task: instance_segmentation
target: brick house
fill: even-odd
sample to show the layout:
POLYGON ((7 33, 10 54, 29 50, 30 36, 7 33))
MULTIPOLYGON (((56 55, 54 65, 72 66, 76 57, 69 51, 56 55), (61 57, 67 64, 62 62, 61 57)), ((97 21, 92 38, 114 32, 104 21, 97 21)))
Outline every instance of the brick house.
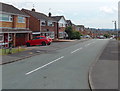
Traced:
POLYGON ((20 10, 22 11, 29 15, 30 16, 30 20, 29 24, 30 28, 32 31, 33 38, 34 36, 38 36, 41 35, 45 36, 49 36, 53 39, 57 37, 57 21, 50 17, 50 12, 48 17, 47 15, 46 15, 42 13, 36 12, 35 9, 29 10, 24 9, 20 10))
POLYGON ((52 18, 56 21, 57 21, 57 38, 64 38, 66 34, 65 30, 67 22, 66 21, 64 17, 65 16, 49 16, 52 18))
POLYGON ((73 24, 71 20, 66 20, 66 25, 67 27, 70 26, 74 29, 72 30, 77 30, 77 26, 74 24, 73 24))
POLYGON ((12 43, 14 47, 15 46, 18 46, 25 45, 25 41, 27 41, 29 39, 31 32, 29 29, 29 16, 23 13, 23 12, 11 5, 3 3, 0 3, 0 6, 2 6, 2 8, 0 8, 0 45, 5 45, 3 46, 9 47, 9 44, 12 43))

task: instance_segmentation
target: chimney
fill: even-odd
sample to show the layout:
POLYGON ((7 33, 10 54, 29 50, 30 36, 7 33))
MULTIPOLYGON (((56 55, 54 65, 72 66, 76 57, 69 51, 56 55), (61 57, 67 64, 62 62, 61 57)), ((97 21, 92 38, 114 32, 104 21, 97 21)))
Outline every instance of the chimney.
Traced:
POLYGON ((31 10, 35 12, 35 9, 34 8, 31 10))
POLYGON ((52 14, 49 12, 49 16, 50 18, 52 14))

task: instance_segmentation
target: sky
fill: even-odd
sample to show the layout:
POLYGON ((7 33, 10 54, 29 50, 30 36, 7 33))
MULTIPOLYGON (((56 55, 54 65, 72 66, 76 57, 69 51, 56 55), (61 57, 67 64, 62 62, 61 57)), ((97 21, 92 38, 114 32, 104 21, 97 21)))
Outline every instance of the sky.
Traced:
POLYGON ((1 2, 13 5, 17 8, 21 10, 22 8, 31 10, 33 8, 33 4, 37 12, 43 13, 47 15, 50 11, 52 14, 52 16, 57 16, 62 15, 64 16, 66 20, 71 20, 74 24, 79 25, 84 25, 85 27, 94 28, 106 28, 113 29, 114 27, 114 25, 112 21, 118 21, 118 4, 119 0, 0 0, 0 2, 1 2))

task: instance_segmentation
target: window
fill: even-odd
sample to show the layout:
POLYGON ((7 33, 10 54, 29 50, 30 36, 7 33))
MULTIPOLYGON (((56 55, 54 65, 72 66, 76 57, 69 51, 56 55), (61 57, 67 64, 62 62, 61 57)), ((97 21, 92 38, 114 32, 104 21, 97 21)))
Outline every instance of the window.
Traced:
POLYGON ((9 34, 9 41, 12 41, 12 34, 9 34))
POLYGON ((0 34, 0 42, 3 42, 4 39, 3 34, 0 34))
POLYGON ((59 23, 59 27, 63 27, 63 24, 61 23, 59 23))
POLYGON ((13 20, 13 19, 12 15, 0 14, 0 21, 5 21, 12 22, 13 20))
POLYGON ((19 15, 18 19, 18 23, 25 23, 25 17, 20 17, 19 15))
POLYGON ((54 26, 53 22, 48 22, 48 26, 54 26))
POLYGON ((41 21, 41 26, 46 26, 46 22, 45 21, 41 21))

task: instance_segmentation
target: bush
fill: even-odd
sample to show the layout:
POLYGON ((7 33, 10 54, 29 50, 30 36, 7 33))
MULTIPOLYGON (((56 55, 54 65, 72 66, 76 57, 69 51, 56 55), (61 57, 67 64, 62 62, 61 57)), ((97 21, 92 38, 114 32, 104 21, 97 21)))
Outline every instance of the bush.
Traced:
POLYGON ((109 38, 110 38, 110 35, 108 34, 104 34, 104 37, 109 38))
POLYGON ((81 39, 81 37, 79 36, 81 36, 80 32, 73 30, 71 26, 67 27, 66 27, 65 31, 68 35, 68 39, 81 39))
POLYGON ((80 32, 76 31, 72 31, 72 35, 71 39, 81 39, 81 37, 79 36, 81 36, 80 32))

